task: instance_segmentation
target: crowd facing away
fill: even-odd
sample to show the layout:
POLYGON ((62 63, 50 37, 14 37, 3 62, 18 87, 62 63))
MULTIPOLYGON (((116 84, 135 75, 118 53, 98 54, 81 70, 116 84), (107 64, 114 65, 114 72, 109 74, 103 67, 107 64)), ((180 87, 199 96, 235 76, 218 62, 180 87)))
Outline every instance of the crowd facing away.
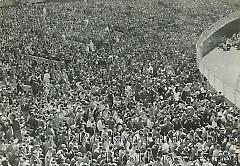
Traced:
POLYGON ((219 47, 225 51, 229 51, 231 48, 235 48, 239 50, 240 48, 240 32, 238 33, 232 34, 234 35, 230 38, 223 37, 223 39, 222 43, 220 43, 219 47))
MULTIPOLYGON (((194 44, 203 29, 218 19, 213 17, 211 7, 224 13, 232 10, 221 10, 224 5, 203 7, 203 12, 198 4, 195 8, 191 5, 191 17, 188 9, 181 10, 181 5, 176 2, 154 1, 139 0, 139 1, 99 1, 80 3, 45 3, 0 9, 0 47, 0 78, 1 82, 0 95, 0 165, 5 166, 181 166, 239 166, 240 160, 240 110, 235 106, 228 106, 224 101, 221 93, 215 93, 206 89, 205 83, 201 83, 196 65, 194 51, 194 44), (193 19, 199 22, 184 22, 193 19)), ((193 3, 203 2, 200 0, 193 3)))

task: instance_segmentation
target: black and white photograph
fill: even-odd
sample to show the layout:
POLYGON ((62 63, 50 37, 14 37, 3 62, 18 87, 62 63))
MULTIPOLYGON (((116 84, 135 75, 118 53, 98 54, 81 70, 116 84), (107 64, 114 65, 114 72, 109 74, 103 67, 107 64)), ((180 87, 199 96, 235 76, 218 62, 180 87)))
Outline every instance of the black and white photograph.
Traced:
POLYGON ((240 166, 240 0, 0 0, 0 166, 240 166))

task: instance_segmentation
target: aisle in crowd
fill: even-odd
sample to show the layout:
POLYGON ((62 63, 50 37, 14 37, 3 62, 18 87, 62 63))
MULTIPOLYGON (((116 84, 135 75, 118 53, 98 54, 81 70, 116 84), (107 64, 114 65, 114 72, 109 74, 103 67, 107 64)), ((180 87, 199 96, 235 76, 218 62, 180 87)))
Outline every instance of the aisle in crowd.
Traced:
POLYGON ((198 71, 195 64, 193 42, 208 23, 189 24, 183 25, 172 20, 179 15, 179 10, 156 2, 142 4, 136 1, 130 3, 118 1, 115 6, 111 4, 98 3, 83 5, 79 3, 69 3, 65 4, 53 3, 29 5, 3 9, 0 14, 1 27, 0 74, 1 84, 0 95, 0 165, 7 166, 95 166, 166 166, 170 165, 237 166, 240 160, 240 113, 238 108, 234 106, 230 107, 225 103, 221 93, 214 93, 206 89, 205 84, 200 82, 198 71), (35 59, 30 57, 41 57, 46 60, 35 59))

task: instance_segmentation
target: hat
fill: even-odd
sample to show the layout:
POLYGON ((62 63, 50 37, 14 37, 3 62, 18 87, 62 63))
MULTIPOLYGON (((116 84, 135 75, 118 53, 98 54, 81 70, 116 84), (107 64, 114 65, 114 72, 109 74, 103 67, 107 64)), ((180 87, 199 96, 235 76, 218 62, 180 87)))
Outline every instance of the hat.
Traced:
POLYGON ((65 144, 61 144, 60 147, 62 149, 66 148, 66 145, 65 144))
POLYGON ((79 157, 83 155, 81 154, 83 153, 79 152, 75 154, 75 156, 79 156, 79 157))
POLYGON ((228 151, 225 150, 223 153, 226 154, 228 154, 228 151))

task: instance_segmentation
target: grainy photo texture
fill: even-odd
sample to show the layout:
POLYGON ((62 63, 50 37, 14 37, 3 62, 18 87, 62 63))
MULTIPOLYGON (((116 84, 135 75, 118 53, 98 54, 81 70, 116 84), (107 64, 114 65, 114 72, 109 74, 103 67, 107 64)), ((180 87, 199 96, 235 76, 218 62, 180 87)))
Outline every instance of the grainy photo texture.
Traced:
POLYGON ((0 0, 0 166, 240 166, 240 4, 240 0, 0 0))

